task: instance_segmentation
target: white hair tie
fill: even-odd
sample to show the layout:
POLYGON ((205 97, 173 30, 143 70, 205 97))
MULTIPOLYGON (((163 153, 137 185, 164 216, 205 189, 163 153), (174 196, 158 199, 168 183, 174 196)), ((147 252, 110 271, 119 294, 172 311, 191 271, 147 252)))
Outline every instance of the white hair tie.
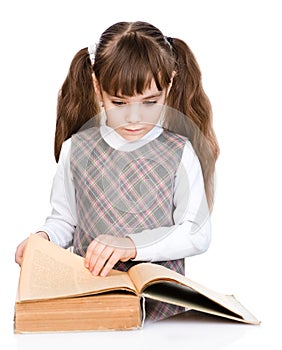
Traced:
POLYGON ((90 45, 88 48, 89 57, 91 61, 91 64, 94 65, 95 57, 95 45, 90 45))

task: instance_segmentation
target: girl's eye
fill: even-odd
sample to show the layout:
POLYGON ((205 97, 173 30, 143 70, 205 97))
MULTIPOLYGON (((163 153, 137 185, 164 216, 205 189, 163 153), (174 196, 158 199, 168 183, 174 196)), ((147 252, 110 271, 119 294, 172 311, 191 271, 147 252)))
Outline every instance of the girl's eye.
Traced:
MULTIPOLYGON (((124 101, 113 100, 112 103, 113 104, 117 106, 122 106, 128 104, 124 101)), ((144 101, 143 104, 149 106, 157 103, 157 101, 155 100, 147 100, 149 101, 144 101)))
POLYGON ((152 105, 157 103, 157 101, 153 100, 150 100, 142 102, 146 105, 152 105))
POLYGON ((112 105, 113 104, 117 106, 121 106, 125 104, 125 102, 121 101, 112 101, 112 105))

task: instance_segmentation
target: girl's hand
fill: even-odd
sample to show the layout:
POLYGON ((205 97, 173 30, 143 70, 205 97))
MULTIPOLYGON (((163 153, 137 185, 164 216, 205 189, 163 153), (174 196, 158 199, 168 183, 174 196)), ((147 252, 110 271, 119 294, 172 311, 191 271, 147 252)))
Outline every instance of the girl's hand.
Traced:
MULTIPOLYGON (((28 239, 29 238, 27 238, 19 244, 16 250, 15 257, 15 262, 21 266, 22 261, 24 252, 28 239)), ((49 240, 49 236, 43 231, 41 231, 37 233, 37 234, 44 238, 49 240)))
POLYGON ((91 273, 96 276, 100 274, 102 276, 106 276, 118 261, 124 262, 136 257, 136 248, 133 242, 130 238, 116 237, 106 234, 102 234, 90 243, 87 249, 85 260, 85 267, 88 268, 91 273))

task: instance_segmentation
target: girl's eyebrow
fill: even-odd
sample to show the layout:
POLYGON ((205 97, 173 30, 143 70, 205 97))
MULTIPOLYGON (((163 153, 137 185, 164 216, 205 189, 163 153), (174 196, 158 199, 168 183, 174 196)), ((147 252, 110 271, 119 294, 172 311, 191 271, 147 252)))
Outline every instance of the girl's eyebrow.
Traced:
POLYGON ((149 99, 159 97, 161 96, 162 92, 158 92, 160 93, 158 93, 152 95, 146 96, 142 99, 149 99))

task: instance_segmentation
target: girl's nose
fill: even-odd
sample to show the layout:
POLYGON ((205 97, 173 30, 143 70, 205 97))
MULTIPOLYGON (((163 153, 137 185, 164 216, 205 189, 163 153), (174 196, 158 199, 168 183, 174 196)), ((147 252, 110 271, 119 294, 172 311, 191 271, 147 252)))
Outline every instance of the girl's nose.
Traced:
POLYGON ((125 120, 127 123, 137 123, 142 121, 142 111, 141 104, 139 103, 131 103, 126 107, 126 111, 125 120))

